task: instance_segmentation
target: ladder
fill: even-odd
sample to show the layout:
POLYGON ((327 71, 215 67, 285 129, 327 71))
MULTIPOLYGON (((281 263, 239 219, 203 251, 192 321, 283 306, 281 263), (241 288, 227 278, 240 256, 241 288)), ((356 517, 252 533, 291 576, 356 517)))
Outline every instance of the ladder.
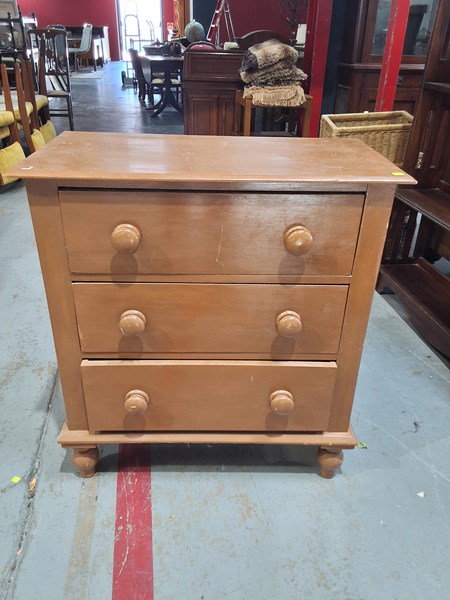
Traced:
POLYGON ((234 30, 231 18, 230 10, 228 0, 218 0, 213 16, 212 21, 207 34, 206 38, 210 43, 215 43, 218 36, 219 30, 219 26, 222 16, 224 16, 229 41, 235 41, 235 37, 234 30))

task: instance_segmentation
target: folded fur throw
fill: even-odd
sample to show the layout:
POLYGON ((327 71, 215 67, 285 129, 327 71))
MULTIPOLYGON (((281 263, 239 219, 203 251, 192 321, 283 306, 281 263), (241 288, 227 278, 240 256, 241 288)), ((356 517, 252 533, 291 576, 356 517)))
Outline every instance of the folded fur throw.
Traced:
POLYGON ((298 57, 298 52, 292 47, 282 43, 274 39, 273 39, 251 46, 244 54, 240 71, 251 73, 258 69, 262 69, 284 60, 291 62, 291 64, 296 64, 298 57))
POLYGON ((287 86, 273 86, 267 87, 249 86, 244 89, 243 96, 244 98, 251 97, 253 105, 258 106, 298 107, 306 101, 305 95, 303 89, 298 85, 289 85, 287 86))
POLYGON ((305 73, 294 65, 285 61, 280 61, 269 67, 250 73, 242 72, 240 74, 242 80, 248 85, 262 86, 281 85, 297 85, 307 78, 305 73))

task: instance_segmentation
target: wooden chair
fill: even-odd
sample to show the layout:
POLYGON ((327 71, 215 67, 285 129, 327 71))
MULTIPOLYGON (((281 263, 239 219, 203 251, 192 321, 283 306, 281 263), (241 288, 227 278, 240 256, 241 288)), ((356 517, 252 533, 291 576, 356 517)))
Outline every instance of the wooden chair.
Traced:
POLYGON ((131 48, 128 50, 131 61, 132 66, 134 73, 134 80, 135 88, 138 92, 138 97, 140 101, 145 102, 146 95, 148 95, 150 99, 151 92, 147 83, 145 79, 143 71, 142 66, 138 53, 136 49, 131 48))
POLYGON ((22 15, 19 10, 18 17, 12 17, 10 15, 6 17, 0 17, 0 35, 5 39, 2 39, 3 44, 2 51, 2 61, 8 63, 8 66, 12 66, 12 63, 16 60, 26 56, 27 52, 26 35, 22 15))
POLYGON ((23 88, 26 102, 32 105, 33 109, 29 116, 30 116, 30 120, 34 127, 38 127, 39 123, 45 124, 49 120, 48 99, 47 97, 39 94, 37 96, 34 86, 34 77, 32 64, 28 61, 24 60, 20 62, 22 74, 23 88))
MULTIPOLYGON (((39 148, 45 145, 47 141, 40 129, 36 124, 36 115, 32 116, 33 112, 32 104, 25 99, 24 85, 22 77, 27 77, 25 68, 22 75, 21 66, 15 62, 14 69, 18 109, 20 117, 20 125, 26 145, 30 153, 34 152, 39 148), (31 111, 28 109, 31 105, 31 111)), ((1 68, 2 81, 5 103, 8 110, 14 110, 13 104, 6 67, 2 63, 1 68)), ((48 140, 57 135, 50 121, 44 127, 48 140)))
POLYGON ((245 136, 255 135, 268 136, 297 136, 297 131, 298 115, 300 110, 301 122, 301 137, 308 137, 309 133, 313 96, 306 95, 306 102, 298 107, 287 108, 283 107, 261 107, 254 105, 251 97, 244 98, 242 90, 236 90, 235 111, 234 134, 245 136), (257 108, 262 108, 265 113, 262 120, 267 121, 267 113, 277 108, 279 114, 275 117, 269 118, 270 124, 273 128, 261 131, 252 131, 252 119, 253 115, 252 111, 257 108))
MULTIPOLYGON (((85 24, 83 28, 80 46, 76 48, 69 48, 69 57, 72 56, 74 63, 74 70, 77 71, 79 70, 79 61, 87 58, 87 55, 90 51, 92 43, 92 36, 93 24, 85 24)), ((94 59, 94 70, 96 70, 96 65, 94 59)))
POLYGON ((34 88, 34 73, 32 65, 29 61, 22 60, 20 66, 21 77, 22 81, 25 101, 32 104, 33 110, 30 116, 30 122, 32 129, 38 129, 43 136, 46 143, 52 140, 57 134, 50 117, 48 101, 47 97, 43 95, 36 95, 34 88))
POLYGON ((28 34, 32 47, 36 47, 40 50, 37 62, 32 52, 34 71, 37 75, 38 89, 40 95, 49 98, 48 117, 68 117, 70 130, 74 130, 73 108, 71 90, 69 62, 67 42, 67 32, 61 27, 30 30, 28 34), (65 106, 60 104, 65 101, 65 106))
MULTIPOLYGON (((4 63, 2 63, 1 70, 1 75, 3 90, 3 96, 0 100, 0 110, 6 110, 11 112, 14 116, 17 129, 20 130, 22 126, 21 123, 21 116, 18 103, 17 92, 15 89, 11 89, 11 80, 15 85, 15 79, 14 68, 11 76, 10 68, 4 63)), ((27 120, 30 120, 33 110, 33 106, 30 101, 26 101, 24 112, 27 116, 27 120)))

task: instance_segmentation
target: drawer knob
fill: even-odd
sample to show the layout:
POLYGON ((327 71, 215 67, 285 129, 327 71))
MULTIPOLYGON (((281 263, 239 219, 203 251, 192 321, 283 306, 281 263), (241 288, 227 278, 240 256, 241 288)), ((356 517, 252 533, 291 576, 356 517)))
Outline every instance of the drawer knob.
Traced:
POLYGON ((296 256, 300 256, 306 254, 311 248, 313 242, 313 238, 309 230, 305 227, 301 225, 296 225, 289 228, 284 235, 284 244, 288 252, 296 256))
POLYGON ((125 398, 124 407, 127 412, 133 415, 141 415, 145 413, 148 407, 149 401, 149 397, 144 391, 140 390, 132 390, 127 393, 125 398))
POLYGON ((302 330, 303 326, 300 315, 296 311, 286 310, 278 315, 276 319, 276 327, 278 334, 284 337, 294 337, 298 335, 302 330))
POLYGON ((145 331, 146 325, 146 318, 144 314, 139 311, 135 310, 130 310, 123 312, 120 318, 119 325, 121 331, 123 335, 128 336, 137 336, 141 334, 145 331))
POLYGON ((121 253, 134 253, 140 244, 141 236, 139 229, 133 225, 129 224, 121 224, 116 226, 111 235, 111 243, 116 250, 121 253))
POLYGON ((294 399, 292 395, 289 391, 283 390, 277 390, 270 395, 269 400, 271 408, 274 413, 278 415, 286 415, 291 412, 292 412, 295 406, 294 399))

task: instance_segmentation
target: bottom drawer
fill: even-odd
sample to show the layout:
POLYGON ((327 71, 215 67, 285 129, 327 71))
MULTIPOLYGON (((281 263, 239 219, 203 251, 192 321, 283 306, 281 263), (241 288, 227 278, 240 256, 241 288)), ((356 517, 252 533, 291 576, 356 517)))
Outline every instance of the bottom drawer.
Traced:
POLYGON ((323 431, 327 429, 337 369, 335 362, 255 361, 199 361, 195 360, 175 361, 160 360, 100 361, 83 360, 81 367, 88 421, 89 431, 149 431, 153 430, 180 431, 323 431))

